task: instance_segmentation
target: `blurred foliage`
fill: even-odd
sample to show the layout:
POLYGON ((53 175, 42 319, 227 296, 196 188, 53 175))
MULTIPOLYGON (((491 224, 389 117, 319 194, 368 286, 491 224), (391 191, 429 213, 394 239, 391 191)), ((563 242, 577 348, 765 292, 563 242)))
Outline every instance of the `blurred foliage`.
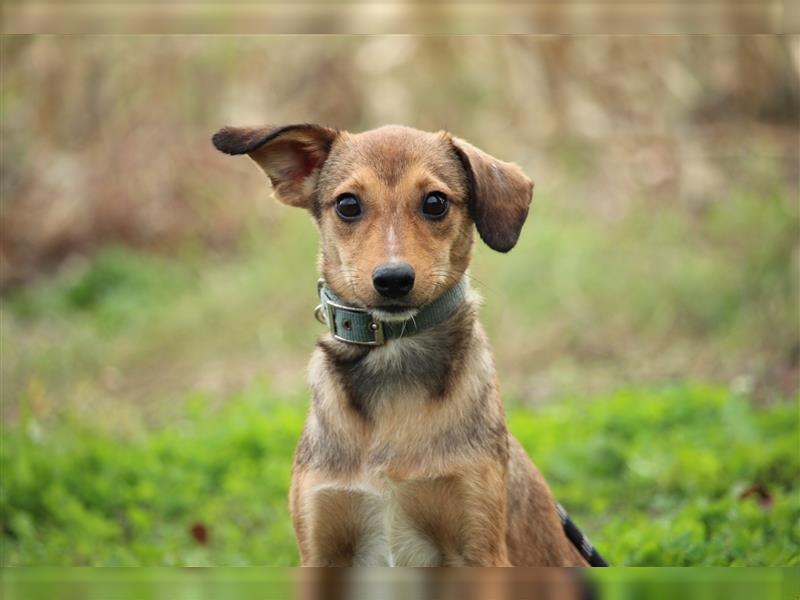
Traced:
MULTIPOLYGON (((5 433, 0 453, 0 510, 5 565, 295 565, 297 557, 287 506, 291 456, 304 419, 302 403, 274 399, 269 385, 261 382, 230 398, 225 409, 213 410, 206 396, 195 394, 184 399, 181 420, 169 427, 122 442, 72 421, 51 429, 28 414, 19 429, 5 433)), ((508 424, 548 477, 556 495, 605 556, 615 565, 800 565, 800 491, 796 475, 800 466, 795 407, 780 404, 756 411, 745 399, 716 388, 696 386, 621 392, 589 402, 568 398, 537 411, 512 408, 508 424), (747 493, 756 484, 760 494, 747 493)))
MULTIPOLYGON (((543 194, 516 250, 503 256, 477 244, 471 283, 484 295, 483 320, 493 341, 504 392, 531 406, 570 393, 602 394, 623 385, 689 379, 713 381, 765 401, 794 394, 798 377, 797 280, 791 274, 797 263, 785 260, 796 242, 795 202, 776 191, 760 210, 745 190, 709 208, 707 220, 698 225, 659 209, 630 211, 622 220, 601 231, 593 218, 560 208, 560 198, 543 194), (769 235, 755 238, 748 232, 753 226, 769 235)), ((126 433, 174 418, 172 397, 190 389, 222 395, 238 389, 259 373, 269 377, 278 393, 303 387, 304 365, 321 327, 313 318, 316 244, 314 229, 302 213, 274 205, 282 220, 242 239, 236 261, 189 249, 175 259, 113 247, 72 265, 56 276, 8 294, 0 310, 2 344, 11 349, 0 362, 0 388, 4 418, 14 420, 21 397, 33 393, 37 410, 54 418, 67 409, 100 426, 126 433)))
POLYGON ((395 569, 388 573, 383 568, 325 569, 264 568, 259 566, 192 569, 161 568, 125 568, 81 569, 61 567, 7 569, 0 583, 0 591, 7 599, 50 600, 55 597, 80 598, 86 600, 158 600, 167 597, 173 600, 193 600, 207 595, 216 599, 290 600, 330 595, 344 589, 350 598, 366 599, 394 597, 433 600, 443 598, 483 599, 491 589, 492 598, 513 598, 567 600, 586 597, 588 588, 595 589, 593 597, 604 600, 672 600, 679 597, 688 600, 753 600, 794 600, 800 588, 800 572, 791 568, 654 568, 598 569, 579 571, 536 568, 494 569, 395 569))
POLYGON ((6 37, 1 40, 3 81, 0 111, 0 286, 4 291, 6 342, 16 350, 3 367, 4 415, 12 414, 20 393, 36 378, 61 387, 60 395, 94 395, 103 378, 140 399, 197 385, 230 391, 262 367, 291 388, 314 326, 305 316, 312 301, 314 232, 301 215, 268 202, 265 177, 247 161, 219 155, 209 144, 210 134, 223 124, 314 121, 357 131, 392 121, 432 130, 445 127, 499 157, 519 162, 536 182, 533 210, 520 245, 510 256, 496 256, 479 247, 473 273, 487 299, 486 317, 492 336, 505 342, 496 349, 504 386, 534 402, 575 389, 601 393, 620 381, 656 381, 683 376, 727 382, 757 390, 759 397, 797 389, 800 328, 796 311, 800 229, 798 209, 798 55, 782 37, 689 37, 157 37, 99 37, 6 37), (141 257, 142 266, 93 263, 93 255, 124 246, 164 256, 168 261, 141 257), (102 269, 141 269, 127 284, 102 269), (127 332, 108 339, 105 327, 131 319, 127 332), (83 302, 86 309, 63 311, 55 304, 83 302), (221 351, 241 360, 219 369, 221 351), (139 376, 147 362, 163 367, 139 376), (206 335, 208 319, 223 326, 206 335), (308 298, 301 308, 284 298, 308 298), (160 286, 160 294, 136 296, 160 286), (263 340, 252 340, 253 323, 263 340))
POLYGON ((145 6, 132 3, 101 7, 94 4, 48 3, 41 0, 9 0, 4 11, 3 32, 75 34, 119 33, 132 34, 207 34, 212 33, 241 34, 405 34, 412 32, 425 35, 526 34, 633 34, 637 35, 744 34, 789 34, 798 31, 798 16, 792 10, 782 10, 778 0, 749 3, 727 0, 698 4, 669 0, 642 6, 616 2, 594 2, 588 6, 580 2, 520 2, 513 0, 462 3, 451 0, 399 2, 395 3, 375 2, 342 3, 331 0, 308 2, 224 3, 213 0, 202 0, 190 4, 145 6))
POLYGON ((208 141, 211 133, 223 124, 316 122, 357 131, 394 121, 426 129, 448 128, 498 156, 520 162, 546 191, 558 185, 579 196, 579 211, 618 216, 647 197, 668 203, 678 210, 700 210, 742 184, 752 185, 753 167, 767 160, 775 165, 771 179, 796 187, 798 154, 794 136, 798 115, 797 57, 781 37, 440 37, 3 37, 2 42, 3 89, 0 98, 0 132, 2 136, 2 213, 0 217, 1 286, 16 285, 112 241, 167 251, 190 241, 215 248, 231 247, 254 216, 269 220, 255 205, 263 189, 263 179, 242 160, 238 165, 214 152, 208 141))
POLYGON ((505 341, 495 349, 506 389, 532 402, 580 389, 591 393, 611 390, 620 381, 661 381, 680 376, 735 384, 762 397, 796 391, 800 374, 800 324, 797 317, 800 222, 798 207, 798 56, 782 37, 200 37, 6 37, 0 40, 3 81, 0 109, 0 284, 4 291, 4 343, 16 349, 2 367, 3 415, 13 414, 17 396, 36 380, 67 398, 123 393, 148 406, 154 395, 197 386, 231 392, 261 368, 288 388, 297 383, 315 325, 306 317, 312 303, 314 230, 302 215, 268 202, 265 177, 246 160, 222 156, 210 146, 210 134, 221 125, 314 121, 357 131, 394 121, 432 130, 445 127, 499 157, 519 162, 537 183, 532 214, 519 247, 507 257, 478 248, 473 276, 487 299, 486 321, 491 335, 505 341), (121 246, 165 258, 123 256, 121 246))

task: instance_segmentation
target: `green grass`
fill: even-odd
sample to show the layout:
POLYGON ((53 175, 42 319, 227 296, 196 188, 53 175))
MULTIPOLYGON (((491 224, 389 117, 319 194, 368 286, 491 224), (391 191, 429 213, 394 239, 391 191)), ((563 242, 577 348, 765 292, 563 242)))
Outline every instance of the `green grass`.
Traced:
POLYGON ((286 507, 292 452, 304 418, 302 406, 264 402, 264 388, 255 389, 230 399, 230 406, 220 414, 209 414, 202 397, 189 397, 184 404, 184 420, 168 429, 123 442, 73 423, 46 434, 31 418, 18 431, 7 435, 2 446, 2 521, 6 524, 3 553, 8 564, 73 565, 236 565, 249 564, 290 565, 297 560, 286 507), (199 544, 190 532, 196 524, 208 529, 208 545, 199 544))
MULTIPOLYGON (((306 410, 299 398, 276 400, 263 382, 229 398, 224 409, 212 409, 204 396, 192 395, 183 402, 181 419, 176 425, 123 441, 73 422, 47 429, 28 414, 21 427, 5 435, 0 456, 3 479, 0 489, 0 520, 3 524, 3 560, 8 565, 294 565, 298 559, 286 508, 291 458, 306 410), (191 532, 196 525, 207 531, 203 544, 191 532)), ((566 398, 534 412, 519 407, 509 410, 509 425, 549 479, 556 496, 614 565, 800 565, 800 488, 796 475, 800 469, 795 405, 779 404, 756 410, 743 399, 716 388, 695 386, 646 391, 625 391, 587 403, 566 398), (770 497, 766 506, 756 497, 741 497, 744 489, 759 483, 770 497)))

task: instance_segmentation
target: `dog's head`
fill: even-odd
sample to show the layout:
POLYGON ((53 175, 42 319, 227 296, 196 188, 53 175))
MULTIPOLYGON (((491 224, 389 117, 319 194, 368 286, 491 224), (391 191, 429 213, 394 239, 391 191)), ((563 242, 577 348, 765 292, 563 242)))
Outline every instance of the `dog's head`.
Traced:
POLYGON ((517 165, 497 160, 468 143, 445 132, 431 133, 400 126, 387 126, 357 134, 306 124, 278 127, 222 129, 212 137, 215 147, 226 154, 248 154, 268 175, 278 199, 285 204, 309 209, 321 232, 321 272, 331 288, 341 299, 367 308, 383 321, 407 317, 457 282, 468 266, 475 225, 482 239, 493 249, 507 253, 516 243, 528 212, 533 184, 517 165))

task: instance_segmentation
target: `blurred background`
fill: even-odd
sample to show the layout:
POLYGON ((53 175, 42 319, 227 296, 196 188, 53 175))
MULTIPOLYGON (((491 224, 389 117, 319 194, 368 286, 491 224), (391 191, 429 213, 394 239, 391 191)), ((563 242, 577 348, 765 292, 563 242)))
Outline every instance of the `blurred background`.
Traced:
POLYGON ((449 130, 501 159, 518 162, 536 183, 532 210, 518 247, 502 256, 477 243, 471 274, 486 303, 481 315, 492 342, 512 426, 578 522, 615 564, 800 564, 798 389, 800 381, 798 146, 800 47, 796 38, 776 36, 348 37, 4 36, 2 42, 0 225, 2 480, 0 508, 5 564, 291 564, 297 560, 284 504, 292 450, 306 410, 305 362, 322 327, 314 320, 316 231, 308 215, 272 201, 266 177, 247 159, 222 156, 209 143, 220 126, 314 122, 356 132, 388 123, 449 130))

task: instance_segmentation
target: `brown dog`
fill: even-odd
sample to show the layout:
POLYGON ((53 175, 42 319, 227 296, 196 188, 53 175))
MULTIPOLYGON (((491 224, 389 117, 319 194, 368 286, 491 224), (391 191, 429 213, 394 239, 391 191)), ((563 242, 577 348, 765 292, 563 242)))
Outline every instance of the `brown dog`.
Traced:
POLYGON ((221 129, 214 137, 215 147, 228 154, 247 154, 267 173, 279 201, 311 211, 320 232, 322 284, 319 316, 332 330, 318 344, 310 363, 311 408, 296 454, 289 500, 303 565, 584 565, 588 564, 568 539, 547 484, 507 428, 488 340, 477 318, 478 298, 466 282, 475 226, 485 244, 504 253, 514 247, 528 212, 533 185, 518 166, 496 159, 447 132, 430 133, 395 125, 355 134, 307 124, 278 127, 221 129))

